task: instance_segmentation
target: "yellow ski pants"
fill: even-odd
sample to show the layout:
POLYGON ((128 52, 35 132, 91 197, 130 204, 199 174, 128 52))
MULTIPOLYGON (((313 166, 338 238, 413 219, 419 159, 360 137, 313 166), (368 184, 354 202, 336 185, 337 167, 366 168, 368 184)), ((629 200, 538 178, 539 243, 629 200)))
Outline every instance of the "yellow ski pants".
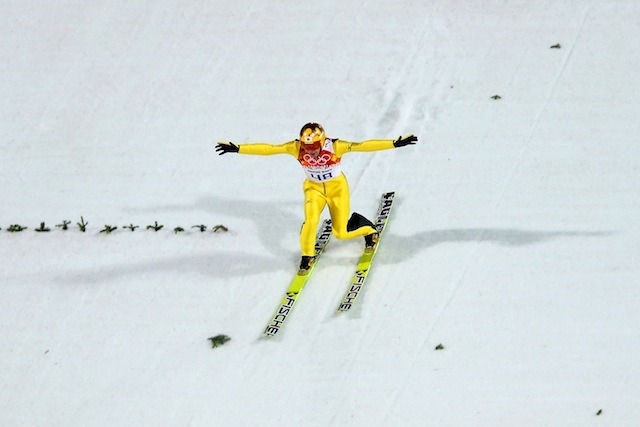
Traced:
POLYGON ((303 256, 315 256, 315 238, 322 211, 328 205, 332 222, 332 232, 338 239, 348 239, 365 236, 376 232, 375 228, 366 225, 351 231, 347 230, 350 211, 350 196, 348 184, 345 175, 341 175, 329 181, 321 183, 305 180, 303 187, 305 220, 300 233, 300 245, 303 256))

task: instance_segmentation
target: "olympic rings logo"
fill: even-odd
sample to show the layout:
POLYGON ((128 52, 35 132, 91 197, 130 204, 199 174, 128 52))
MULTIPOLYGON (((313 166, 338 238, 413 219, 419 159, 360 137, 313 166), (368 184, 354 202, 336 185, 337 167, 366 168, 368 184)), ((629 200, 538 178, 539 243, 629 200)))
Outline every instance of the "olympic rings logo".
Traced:
POLYGON ((328 153, 324 153, 318 157, 312 157, 312 156, 308 154, 304 154, 302 157, 303 162, 311 166, 324 166, 330 163, 332 155, 328 153))

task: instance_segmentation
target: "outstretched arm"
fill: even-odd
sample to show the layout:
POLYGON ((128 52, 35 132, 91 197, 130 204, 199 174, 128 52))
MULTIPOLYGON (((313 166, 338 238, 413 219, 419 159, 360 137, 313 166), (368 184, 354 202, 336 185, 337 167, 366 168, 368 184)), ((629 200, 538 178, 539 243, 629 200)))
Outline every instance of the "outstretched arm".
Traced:
POLYGON ((263 155, 286 154, 297 155, 297 148, 294 140, 280 145, 276 145, 264 143, 258 143, 237 145, 231 142, 219 142, 216 146, 216 151, 221 155, 228 153, 253 154, 254 155, 263 155))
POLYGON ((401 136, 396 140, 377 140, 379 139, 368 140, 361 142, 351 142, 340 140, 337 141, 337 154, 340 156, 348 152, 359 152, 376 151, 402 147, 414 144, 419 139, 414 135, 410 135, 406 137, 401 136))

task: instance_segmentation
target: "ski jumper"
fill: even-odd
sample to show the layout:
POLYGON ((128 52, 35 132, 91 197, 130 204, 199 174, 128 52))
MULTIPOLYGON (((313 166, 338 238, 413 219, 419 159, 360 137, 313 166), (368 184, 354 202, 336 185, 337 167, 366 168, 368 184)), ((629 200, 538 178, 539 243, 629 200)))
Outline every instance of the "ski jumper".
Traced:
POLYGON ((344 154, 351 152, 365 152, 382 150, 394 148, 394 140, 369 140, 359 143, 327 138, 322 142, 311 144, 305 144, 297 140, 290 141, 280 145, 261 143, 239 145, 239 154, 263 155, 290 154, 296 158, 303 168, 307 177, 303 184, 305 220, 300 233, 300 245, 303 256, 315 256, 315 236, 322 211, 328 205, 332 222, 332 232, 338 239, 348 239, 365 236, 376 232, 369 221, 355 213, 349 221, 350 207, 350 194, 347 180, 341 169, 341 159, 344 154), (364 220, 364 224, 352 221, 355 218, 364 220))

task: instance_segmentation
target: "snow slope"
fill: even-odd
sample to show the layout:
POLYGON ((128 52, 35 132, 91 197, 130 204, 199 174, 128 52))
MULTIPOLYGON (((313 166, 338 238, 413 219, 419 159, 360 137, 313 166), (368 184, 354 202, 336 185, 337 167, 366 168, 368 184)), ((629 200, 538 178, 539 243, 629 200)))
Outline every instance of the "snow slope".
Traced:
POLYGON ((541 426, 634 425, 640 417, 640 321, 639 123, 640 7, 634 0, 484 1, 239 1, 111 0, 96 2, 3 1, 0 16, 0 260, 0 424, 4 426, 328 426, 541 426), (344 159, 354 210, 372 216, 381 192, 395 189, 398 199, 365 292, 351 314, 335 314, 363 242, 333 240, 278 340, 258 340, 297 266, 303 172, 291 157, 216 156, 214 142, 288 141, 309 120, 323 123, 329 136, 355 141, 417 133, 420 144, 400 150, 347 155, 344 159), (90 223, 87 233, 53 227, 65 219, 78 222, 81 216, 90 223), (191 225, 227 225, 228 233, 199 233, 191 225), (233 340, 213 350, 207 338, 221 333, 233 340), (157 233, 143 229, 156 220, 166 227, 157 233), (7 233, 12 223, 31 227, 22 233, 7 233), (48 233, 34 233, 41 221, 55 229, 48 233), (98 233, 106 224, 121 227, 111 234, 98 233), (127 223, 142 226, 134 233, 121 228, 127 223), (174 235, 176 225, 188 230, 174 235))

